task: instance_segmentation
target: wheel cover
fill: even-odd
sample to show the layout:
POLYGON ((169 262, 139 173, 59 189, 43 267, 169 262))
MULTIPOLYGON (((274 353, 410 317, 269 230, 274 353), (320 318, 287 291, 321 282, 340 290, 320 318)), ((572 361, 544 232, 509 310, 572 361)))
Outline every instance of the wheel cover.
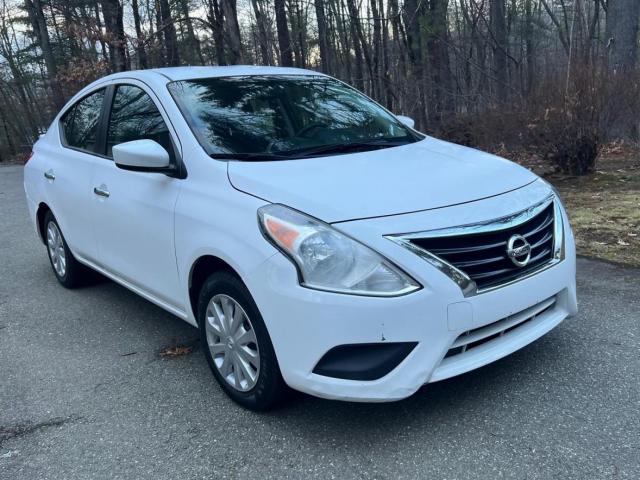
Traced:
POLYGON ((228 384, 236 390, 245 392, 253 388, 256 384, 260 371, 260 358, 257 340, 253 326, 248 316, 240 304, 228 295, 218 294, 211 298, 206 309, 205 327, 208 347, 212 357, 215 367, 228 384))
POLYGON ((63 238, 57 225, 54 221, 48 222, 47 231, 47 243, 48 251, 54 270, 59 277, 64 277, 66 270, 66 257, 63 238))

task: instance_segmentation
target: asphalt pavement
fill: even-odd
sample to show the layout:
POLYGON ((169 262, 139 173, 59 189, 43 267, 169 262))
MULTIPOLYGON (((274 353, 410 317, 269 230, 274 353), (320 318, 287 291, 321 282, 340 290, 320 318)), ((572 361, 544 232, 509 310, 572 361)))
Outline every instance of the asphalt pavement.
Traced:
POLYGON ((75 291, 63 289, 53 277, 45 250, 30 225, 23 191, 21 166, 4 166, 0 168, 0 479, 63 479, 326 479, 565 479, 640 479, 640 271, 584 259, 578 260, 579 315, 562 323, 557 329, 517 353, 469 374, 427 386, 407 400, 386 404, 352 404, 322 400, 299 394, 275 411, 260 415, 244 410, 228 400, 214 380, 197 345, 197 330, 109 280, 75 291), (193 346, 192 353, 172 359, 159 354, 170 346, 193 346))

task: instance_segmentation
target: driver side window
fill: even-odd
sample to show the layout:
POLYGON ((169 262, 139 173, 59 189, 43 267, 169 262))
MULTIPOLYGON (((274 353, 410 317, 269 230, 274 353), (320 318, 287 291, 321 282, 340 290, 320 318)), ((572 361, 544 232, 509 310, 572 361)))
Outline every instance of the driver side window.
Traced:
POLYGON ((118 85, 116 90, 109 120, 107 135, 107 156, 112 157, 112 150, 113 146, 126 142, 143 139, 154 140, 168 151, 172 164, 175 160, 175 153, 168 128, 154 102, 145 91, 138 87, 130 85, 118 85))

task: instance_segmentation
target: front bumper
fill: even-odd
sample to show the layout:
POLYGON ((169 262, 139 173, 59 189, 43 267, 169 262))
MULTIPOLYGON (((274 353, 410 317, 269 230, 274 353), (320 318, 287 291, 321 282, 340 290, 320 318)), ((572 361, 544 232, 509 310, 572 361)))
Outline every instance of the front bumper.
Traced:
POLYGON ((309 289, 299 286, 296 271, 290 261, 277 253, 264 263, 247 282, 268 328, 284 380, 294 389, 325 398, 354 401, 391 401, 408 397, 426 383, 442 380, 474 369, 508 355, 540 337, 577 311, 575 279, 575 251, 573 237, 565 217, 565 260, 530 277, 501 288, 466 298, 454 282, 415 255, 384 239, 374 248, 393 259, 425 286, 420 291, 400 297, 382 298, 337 294, 309 289), (375 380, 350 380, 315 374, 313 370, 325 353, 339 345, 380 343, 385 342, 418 342, 414 349, 389 373, 375 380), (449 351, 461 335, 473 332, 490 331, 498 321, 508 322, 522 312, 539 313, 515 327, 457 355, 449 351), (546 303, 550 305, 542 312, 537 312, 534 307, 546 303))

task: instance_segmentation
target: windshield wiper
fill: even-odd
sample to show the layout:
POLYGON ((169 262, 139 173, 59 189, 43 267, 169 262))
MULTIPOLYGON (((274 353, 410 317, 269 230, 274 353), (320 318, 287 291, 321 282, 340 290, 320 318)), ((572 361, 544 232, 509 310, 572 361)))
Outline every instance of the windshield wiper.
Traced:
POLYGON ((337 144, 333 144, 316 146, 282 152, 279 152, 279 155, 285 155, 289 158, 302 158, 316 156, 323 154, 342 153, 352 151, 365 151, 369 149, 387 148, 404 145, 411 142, 404 140, 401 141, 386 139, 380 139, 367 141, 337 144))
POLYGON ((211 153, 210 156, 215 159, 232 159, 246 161, 260 161, 283 160, 290 159, 291 157, 287 155, 267 153, 211 153))
POLYGON ((307 147, 293 150, 283 151, 276 153, 210 153, 211 157, 217 159, 231 159, 245 161, 260 161, 287 160, 317 156, 324 154, 341 153, 352 151, 365 151, 369 149, 374 149, 385 148, 403 145, 411 142, 404 140, 378 139, 367 141, 324 145, 307 147))

